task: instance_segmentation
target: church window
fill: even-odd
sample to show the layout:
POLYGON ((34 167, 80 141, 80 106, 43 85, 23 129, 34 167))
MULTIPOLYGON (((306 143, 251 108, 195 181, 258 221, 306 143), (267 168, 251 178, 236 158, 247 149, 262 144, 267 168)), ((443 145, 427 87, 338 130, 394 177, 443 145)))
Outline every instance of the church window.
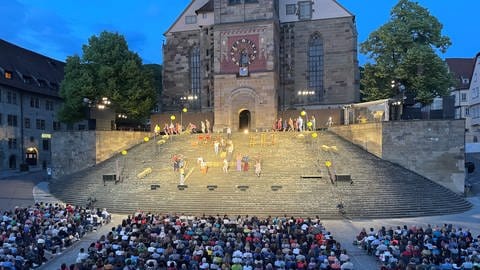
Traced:
POLYGON ((198 97, 200 96, 201 86, 201 75, 200 71, 201 67, 200 58, 200 48, 196 47, 192 49, 190 59, 190 68, 191 90, 191 95, 194 97, 198 97))
POLYGON ((296 13, 296 5, 294 4, 287 4, 286 7, 286 15, 295 15, 296 13))
POLYGON ((308 88, 316 93, 315 94, 310 101, 317 102, 322 101, 323 97, 323 83, 324 63, 323 40, 319 35, 315 34, 311 38, 309 42, 308 53, 308 88))
POLYGON ((229 0, 229 5, 241 4, 241 0, 229 0))
POLYGON ((258 3, 258 0, 245 0, 245 2, 246 4, 251 3, 258 3))
POLYGON ((185 17, 185 23, 188 24, 195 24, 197 23, 197 19, 196 15, 189 15, 185 17))
POLYGON ((298 9, 299 7, 298 13, 299 19, 302 20, 307 20, 312 18, 312 2, 310 1, 302 1, 298 3, 298 9))

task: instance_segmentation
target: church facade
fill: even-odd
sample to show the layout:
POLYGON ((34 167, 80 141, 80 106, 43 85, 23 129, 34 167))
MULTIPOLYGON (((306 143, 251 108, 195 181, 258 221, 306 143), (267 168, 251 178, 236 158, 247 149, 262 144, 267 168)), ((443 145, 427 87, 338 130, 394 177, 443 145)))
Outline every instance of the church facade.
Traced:
POLYGON ((185 107, 190 111, 213 112, 214 129, 219 130, 229 127, 236 129, 259 129, 270 128, 281 112, 294 109, 318 109, 352 103, 359 101, 359 84, 357 54, 357 34, 354 16, 334 0, 317 0, 313 1, 291 0, 192 0, 175 22, 165 33, 166 41, 163 47, 163 72, 164 90, 162 96, 162 112, 178 111, 185 107))

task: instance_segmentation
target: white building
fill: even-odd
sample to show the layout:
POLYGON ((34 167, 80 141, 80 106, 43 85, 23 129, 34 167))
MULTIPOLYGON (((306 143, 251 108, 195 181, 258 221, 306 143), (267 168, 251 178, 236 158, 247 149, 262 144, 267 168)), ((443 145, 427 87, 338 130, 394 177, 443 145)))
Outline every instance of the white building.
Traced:
POLYGON ((469 94, 470 79, 472 74, 475 58, 446 58, 445 61, 451 74, 454 76, 455 81, 455 85, 451 89, 450 94, 455 97, 455 119, 465 119, 469 112, 469 107, 468 92, 469 94))
POLYGON ((475 58, 475 62, 472 75, 470 80, 469 95, 469 103, 470 107, 468 116, 466 117, 467 122, 466 143, 476 143, 480 138, 480 53, 478 53, 475 58))

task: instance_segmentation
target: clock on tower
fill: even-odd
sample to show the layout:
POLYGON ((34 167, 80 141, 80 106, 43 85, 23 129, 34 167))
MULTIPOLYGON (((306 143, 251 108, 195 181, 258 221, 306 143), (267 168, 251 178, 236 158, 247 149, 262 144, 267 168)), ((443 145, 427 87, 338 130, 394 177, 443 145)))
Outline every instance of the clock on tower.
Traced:
POLYGON ((230 56, 233 63, 239 67, 239 76, 248 76, 248 68, 255 60, 257 56, 257 47, 254 41, 246 38, 242 38, 233 42, 230 51, 230 56))

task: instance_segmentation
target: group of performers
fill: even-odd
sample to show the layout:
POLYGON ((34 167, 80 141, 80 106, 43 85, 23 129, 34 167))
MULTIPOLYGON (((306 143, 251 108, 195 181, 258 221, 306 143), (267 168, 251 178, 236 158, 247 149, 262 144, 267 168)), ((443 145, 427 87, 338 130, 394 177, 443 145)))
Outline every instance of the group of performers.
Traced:
POLYGON ((210 122, 207 118, 204 122, 203 119, 200 123, 200 130, 198 130, 197 125, 194 124, 190 122, 186 127, 183 127, 180 122, 179 124, 178 122, 174 123, 173 120, 170 124, 166 123, 164 125, 163 132, 168 135, 180 134, 184 132, 188 134, 197 133, 199 132, 204 133, 211 133, 211 126, 210 122))
POLYGON ((308 130, 311 131, 316 130, 316 121, 315 116, 312 115, 309 120, 310 121, 305 121, 302 116, 298 116, 298 118, 296 118, 292 119, 291 116, 288 120, 286 119, 282 119, 282 117, 278 118, 273 125, 273 130, 276 131, 300 131, 300 132, 308 130), (307 124, 310 123, 312 124, 307 124))
MULTIPOLYGON (((213 145, 215 157, 218 157, 221 161, 222 166, 222 170, 225 174, 229 172, 231 162, 236 162, 235 170, 241 172, 248 172, 250 165, 250 158, 247 154, 237 153, 234 160, 234 146, 233 142, 231 138, 231 133, 228 133, 228 139, 224 139, 223 137, 215 138, 213 141, 213 145)), ((180 175, 180 184, 183 185, 185 180, 185 176, 186 162, 184 156, 179 154, 177 154, 172 157, 174 172, 178 172, 180 175)), ((209 168, 206 160, 202 157, 197 157, 197 165, 199 166, 201 174, 207 174, 209 168)), ((254 166, 256 176, 260 177, 262 170, 261 162, 260 157, 254 159, 255 163, 254 166)))

